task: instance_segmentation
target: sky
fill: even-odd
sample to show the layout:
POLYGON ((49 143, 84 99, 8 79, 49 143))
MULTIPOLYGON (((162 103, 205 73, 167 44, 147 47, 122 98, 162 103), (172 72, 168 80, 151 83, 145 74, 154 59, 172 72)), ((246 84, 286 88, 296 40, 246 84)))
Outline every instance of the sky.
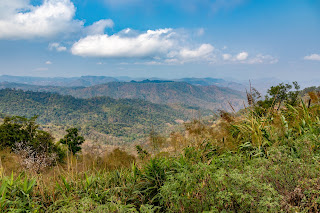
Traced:
POLYGON ((274 77, 286 80, 307 80, 320 79, 320 0, 314 0, 0 0, 0 75, 38 76, 45 77, 68 77, 88 75, 105 76, 156 77, 169 79, 187 77, 211 77, 243 80, 274 77))

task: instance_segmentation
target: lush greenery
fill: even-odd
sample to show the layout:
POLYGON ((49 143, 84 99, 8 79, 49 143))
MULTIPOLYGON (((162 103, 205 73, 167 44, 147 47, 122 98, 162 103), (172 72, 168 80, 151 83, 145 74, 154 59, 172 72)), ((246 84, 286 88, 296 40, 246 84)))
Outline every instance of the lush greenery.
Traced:
POLYGON ((213 110, 230 108, 228 102, 231 102, 234 108, 238 109, 242 107, 245 96, 245 94, 241 92, 227 88, 222 87, 218 87, 214 85, 206 86, 198 86, 183 82, 157 81, 149 81, 134 82, 113 82, 87 87, 66 87, 44 86, 40 86, 9 83, 5 82, 0 84, 0 87, 11 88, 18 88, 23 90, 27 90, 47 92, 55 92, 64 95, 71 95, 77 98, 91 98, 95 97, 106 96, 117 99, 125 98, 146 100, 158 104, 182 104, 190 106, 213 110))
POLYGON ((168 124, 172 125, 176 124, 175 120, 179 119, 186 120, 188 116, 189 109, 177 109, 164 105, 154 104, 145 101, 134 99, 121 99, 117 100, 109 97, 97 97, 89 99, 80 99, 69 96, 65 96, 57 94, 41 92, 36 92, 8 89, 0 90, 0 112, 6 115, 14 115, 30 117, 37 115, 39 124, 63 125, 67 128, 74 127, 81 129, 81 133, 85 136, 91 135, 93 131, 103 134, 121 137, 123 141, 132 141, 138 138, 146 137, 153 127, 159 131, 164 131, 168 126, 168 124))
POLYGON ((85 140, 84 137, 80 136, 77 128, 71 128, 66 130, 67 132, 67 134, 63 137, 65 138, 60 139, 59 143, 67 145, 69 151, 73 154, 75 154, 81 150, 81 146, 85 140))
POLYGON ((2 170, 0 207, 1 211, 40 212, 320 212, 320 105, 312 100, 309 106, 299 99, 293 106, 289 104, 291 97, 286 96, 279 108, 272 106, 264 109, 264 114, 256 110, 256 102, 252 102, 249 107, 236 114, 221 111, 220 118, 212 125, 207 125, 198 120, 185 124, 185 134, 173 133, 167 139, 155 132, 151 132, 148 146, 137 146, 137 158, 119 149, 98 155, 94 152, 81 153, 82 155, 65 157, 65 163, 59 164, 40 174, 36 174, 21 168, 10 174, 15 167, 10 159, 18 156, 1 153, 2 170), (20 170, 24 172, 19 175, 20 170))
POLYGON ((39 125, 36 124, 36 116, 29 119, 23 117, 16 116, 12 117, 5 117, 3 122, 0 126, 0 149, 8 149, 17 153, 24 156, 25 160, 28 160, 30 164, 34 165, 34 162, 38 159, 42 158, 46 158, 50 156, 55 155, 51 162, 40 162, 42 163, 51 164, 47 166, 49 166, 55 163, 54 160, 62 161, 64 154, 63 150, 56 144, 55 144, 53 136, 49 133, 45 131, 39 129, 39 125))

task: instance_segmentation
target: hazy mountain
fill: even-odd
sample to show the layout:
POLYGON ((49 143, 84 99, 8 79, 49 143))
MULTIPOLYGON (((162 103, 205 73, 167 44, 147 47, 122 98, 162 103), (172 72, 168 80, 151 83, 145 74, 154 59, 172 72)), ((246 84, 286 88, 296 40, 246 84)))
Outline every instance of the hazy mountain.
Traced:
POLYGON ((222 109, 231 110, 229 101, 236 110, 240 109, 243 105, 245 97, 244 93, 227 88, 214 86, 215 85, 207 86, 196 86, 184 82, 162 81, 158 80, 152 81, 146 80, 139 82, 114 82, 88 87, 65 87, 43 86, 36 86, 19 84, 4 82, 0 84, 0 88, 14 88, 26 90, 50 92, 54 92, 65 95, 71 95, 78 98, 89 98, 101 96, 105 96, 118 99, 121 98, 140 99, 160 104, 180 104, 212 110, 222 109))
MULTIPOLYGON (((66 78, 56 77, 53 78, 39 77, 17 76, 3 75, 0 78, 0 82, 7 82, 25 84, 35 85, 42 86, 52 86, 75 87, 87 87, 106 83, 111 82, 121 82, 140 81, 149 80, 144 78, 133 78, 125 76, 114 77, 102 76, 86 76, 66 78)), ((223 79, 211 78, 192 78, 172 79, 150 78, 148 79, 153 81, 157 80, 162 81, 168 81, 185 82, 193 85, 200 86, 209 86, 213 85, 221 87, 226 87, 244 92, 245 90, 245 86, 239 83, 231 81, 227 81, 223 79)))
POLYGON ((188 109, 177 108, 173 108, 169 106, 160 104, 154 104, 146 101, 135 99, 115 99, 108 97, 98 97, 87 99, 81 99, 70 96, 65 96, 57 94, 41 92, 37 92, 7 89, 0 90, 0 112, 2 115, 14 115, 31 117, 38 114, 38 123, 53 126, 64 126, 64 128, 72 126, 80 127, 83 133, 89 137, 91 136, 96 137, 101 136, 106 137, 107 135, 120 138, 124 141, 130 141, 144 137, 151 131, 152 127, 159 131, 164 132, 171 126, 182 120, 191 119, 188 109))
POLYGON ((245 92, 246 86, 242 84, 230 81, 227 81, 223 79, 213 78, 184 78, 180 79, 177 79, 173 81, 184 82, 194 85, 199 86, 209 86, 214 85, 220 87, 225 87, 229 88, 243 92, 245 92))
POLYGON ((112 77, 102 76, 86 76, 76 77, 66 78, 56 77, 52 78, 46 77, 37 77, 19 76, 15 76, 3 75, 1 76, 0 77, 0 82, 7 82, 25 84, 35 85, 42 86, 56 86, 71 87, 84 86, 84 87, 111 82, 120 81, 117 79, 112 77))

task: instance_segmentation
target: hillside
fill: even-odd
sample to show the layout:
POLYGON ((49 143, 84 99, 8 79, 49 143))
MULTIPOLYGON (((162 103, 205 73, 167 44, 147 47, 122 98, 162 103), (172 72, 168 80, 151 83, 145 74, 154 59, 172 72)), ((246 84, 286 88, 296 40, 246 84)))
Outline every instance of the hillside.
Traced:
POLYGON ((78 98, 88 98, 101 96, 105 96, 117 99, 121 98, 140 99, 159 104, 180 104, 212 110, 223 109, 231 111, 229 101, 236 110, 237 110, 243 107, 244 93, 227 88, 219 87, 213 85, 209 86, 197 86, 182 82, 158 81, 144 81, 140 82, 111 82, 90 87, 63 87, 37 86, 18 84, 5 82, 0 84, 0 88, 16 88, 24 90, 42 91, 49 92, 56 92, 65 95, 71 95, 78 98))
MULTIPOLYGON (((0 140, 0 146, 6 149, 0 150, 1 162, 1 212, 157 212, 319 212, 320 206, 320 166, 319 162, 320 156, 320 107, 319 102, 312 101, 310 106, 298 96, 287 96, 282 99, 274 99, 272 92, 268 92, 268 99, 256 101, 249 99, 249 106, 238 113, 221 112, 221 118, 209 124, 198 120, 186 123, 184 131, 173 133, 166 137, 160 134, 153 134, 148 143, 137 145, 135 152, 121 148, 90 149, 83 152, 78 151, 75 155, 71 154, 72 150, 63 143, 48 143, 49 134, 35 128, 29 128, 30 121, 26 120, 23 124, 6 122, 0 125, 0 133, 9 140, 0 140), (21 150, 18 145, 6 142, 14 142, 16 137, 29 138, 21 150), (46 144, 51 144, 52 149, 46 149, 46 144), (277 108, 280 102, 286 107, 277 108), (24 154, 30 149, 32 155, 24 154)), ((26 102, 37 101, 41 103, 45 93, 25 93, 26 102)), ((79 109, 78 99, 72 99, 67 105, 76 105, 79 109)), ((21 96, 21 91, 11 91, 10 100, 17 94, 21 96)), ((63 96, 62 101, 67 101, 70 96, 63 96)), ((287 88, 281 88, 283 93, 287 88)), ((315 94, 319 100, 320 94, 315 94)))
POLYGON ((246 88, 245 84, 242 84, 230 81, 227 81, 223 79, 215 78, 184 78, 180 79, 177 79, 173 81, 181 82, 185 82, 193 85, 200 86, 210 86, 212 85, 220 87, 226 87, 231 89, 240 91, 244 92, 246 88))
MULTIPOLYGON (((92 76, 70 77, 69 78, 63 77, 38 77, 22 76, 18 76, 2 75, 0 78, 0 82, 8 82, 13 83, 34 85, 41 86, 52 86, 75 87, 85 87, 97 85, 106 83, 111 82, 119 82, 142 81, 150 81, 143 78, 133 78, 125 76, 114 77, 106 76, 92 76)), ((217 78, 211 78, 183 78, 179 79, 167 80, 159 78, 150 78, 150 80, 155 81, 164 81, 185 82, 193 85, 200 86, 209 86, 213 85, 221 87, 227 87, 235 90, 244 91, 247 86, 243 86, 248 83, 246 81, 244 85, 242 84, 217 78)))
POLYGON ((38 123, 51 126, 64 126, 64 128, 71 126, 80 127, 83 134, 89 137, 91 135, 97 139, 106 141, 108 139, 118 143, 122 141, 128 142, 145 137, 151 131, 152 126, 158 131, 165 131, 171 126, 176 124, 175 120, 184 120, 189 118, 186 115, 188 112, 187 108, 184 114, 181 110, 174 109, 165 105, 154 104, 142 100, 120 99, 117 100, 109 97, 98 97, 87 99, 82 99, 56 94, 41 92, 33 92, 29 91, 25 92, 21 90, 4 89, 0 91, 0 113, 7 115, 14 115, 31 117, 38 114, 38 123), (101 138, 96 138, 100 135, 104 136, 101 138), (113 138, 106 137, 111 135, 113 138))

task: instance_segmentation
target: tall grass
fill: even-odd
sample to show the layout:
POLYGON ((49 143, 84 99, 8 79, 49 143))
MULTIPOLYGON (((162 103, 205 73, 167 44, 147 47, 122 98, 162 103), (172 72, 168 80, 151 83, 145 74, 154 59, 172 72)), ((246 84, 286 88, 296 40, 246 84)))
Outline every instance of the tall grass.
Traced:
POLYGON ((221 117, 212 126, 195 120, 185 125, 185 132, 172 134, 166 139, 157 134, 149 146, 136 148, 138 157, 131 155, 120 149, 116 149, 111 152, 98 155, 91 153, 80 155, 68 155, 63 163, 47 169, 40 173, 24 170, 15 160, 20 157, 4 151, 0 153, 1 164, 0 211, 5 212, 13 211, 22 212, 318 212, 320 207, 320 137, 320 109, 318 104, 306 105, 303 101, 297 106, 284 105, 279 109, 269 108, 263 113, 257 113, 252 105, 238 113, 220 112, 221 117), (158 138, 161 143, 159 147, 158 138))

